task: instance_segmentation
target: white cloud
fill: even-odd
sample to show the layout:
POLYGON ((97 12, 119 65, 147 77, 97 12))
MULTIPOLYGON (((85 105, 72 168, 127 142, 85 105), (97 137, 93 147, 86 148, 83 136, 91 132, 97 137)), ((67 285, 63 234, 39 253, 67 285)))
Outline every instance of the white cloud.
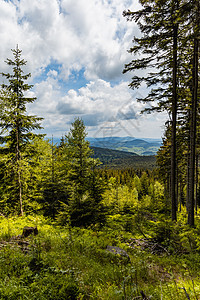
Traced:
POLYGON ((125 8, 128 8, 132 1, 121 1, 116 0, 112 1, 90 0, 86 4, 84 0, 63 0, 59 1, 55 0, 24 0, 16 1, 16 6, 11 2, 7 2, 0 0, 0 7, 1 27, 6 29, 1 32, 0 36, 3 41, 2 46, 5 50, 6 56, 10 48, 14 48, 18 44, 23 50, 32 73, 36 75, 38 71, 50 64, 51 60, 56 60, 63 65, 63 68, 67 74, 74 68, 85 68, 85 74, 88 80, 100 78, 107 79, 120 78, 124 64, 128 57, 127 50, 130 45, 134 29, 134 23, 129 23, 122 17, 122 13, 125 8))
POLYGON ((50 70, 47 74, 47 76, 53 77, 57 77, 58 76, 58 72, 55 70, 50 70))
POLYGON ((126 83, 121 83, 112 87, 109 82, 99 79, 98 80, 89 82, 85 87, 80 88, 77 92, 72 90, 70 90, 66 96, 61 99, 57 106, 59 113, 64 114, 71 114, 71 108, 74 114, 77 109, 77 113, 82 113, 82 114, 99 112, 103 114, 112 115, 116 115, 117 112, 120 106, 122 106, 124 102, 131 97, 131 95, 126 83))
MULTIPOLYGON (((43 125, 46 131, 53 133, 57 130, 57 135, 66 130, 75 115, 81 115, 91 131, 98 130, 99 126, 105 122, 115 123, 112 119, 125 123, 138 117, 142 105, 136 102, 134 93, 127 89, 131 74, 121 75, 125 63, 129 62, 131 58, 127 51, 130 47, 134 33, 138 31, 134 22, 128 22, 122 17, 123 10, 128 9, 137 10, 140 6, 137 0, 90 0, 86 1, 82 0, 18 0, 8 1, 0 0, 0 50, 1 56, 0 67, 2 71, 8 70, 8 66, 3 62, 7 57, 12 58, 10 50, 18 44, 23 51, 22 56, 28 61, 24 72, 31 72, 34 89, 28 94, 37 97, 37 101, 28 107, 29 112, 45 118, 43 125), (81 87, 75 88, 69 80, 73 72, 78 73, 81 69, 84 73, 84 79, 81 87), (60 65, 55 67, 52 63, 60 65)), ((79 80, 77 75, 74 81, 79 80)))
MULTIPOLYGON (((69 130, 70 125, 74 118, 78 116, 82 118, 89 132, 89 135, 95 135, 99 130, 99 128, 103 128, 104 132, 106 127, 111 128, 120 128, 121 135, 131 135, 138 136, 143 134, 143 137, 159 137, 161 133, 160 123, 163 122, 163 115, 157 119, 155 116, 141 116, 140 112, 144 107, 144 105, 136 100, 139 95, 130 90, 127 82, 122 82, 113 86, 109 82, 99 79, 90 82, 83 87, 77 90, 72 89, 68 91, 66 95, 62 95, 57 81, 50 77, 45 81, 38 83, 35 87, 35 93, 39 99, 32 108, 32 113, 45 117, 43 126, 49 131, 54 132, 56 136, 60 136, 69 130)), ((111 133, 110 129, 106 129, 107 133, 111 133)))

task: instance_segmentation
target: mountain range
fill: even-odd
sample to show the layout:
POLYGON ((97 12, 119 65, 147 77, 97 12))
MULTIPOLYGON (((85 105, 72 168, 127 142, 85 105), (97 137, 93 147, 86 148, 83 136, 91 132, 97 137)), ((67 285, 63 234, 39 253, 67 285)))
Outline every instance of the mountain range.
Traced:
MULTIPOLYGON (((156 160, 155 155, 158 150, 162 144, 160 139, 144 138, 140 139, 132 137, 106 137, 100 138, 92 137, 88 137, 87 140, 88 140, 93 151, 93 158, 99 158, 102 164, 102 167, 106 166, 109 168, 124 168, 147 169, 154 169, 156 166, 156 160)), ((53 143, 59 145, 60 141, 60 138, 57 138, 53 138, 53 143)), ((50 137, 49 140, 52 140, 50 137)))
MULTIPOLYGON (((145 138, 136 138, 128 136, 126 137, 87 137, 87 139, 90 143, 90 146, 93 147, 103 148, 133 153, 144 156, 156 155, 156 154, 162 143, 161 139, 145 138)), ((60 138, 55 138, 54 136, 53 141, 54 144, 59 144, 60 142, 60 138)), ((50 141, 53 138, 49 138, 50 141)))
POLYGON ((129 137, 105 137, 101 138, 89 137, 86 139, 90 142, 90 146, 93 147, 107 148, 108 149, 117 150, 127 152, 135 153, 135 154, 148 156, 156 154, 162 143, 160 139, 142 138, 142 139, 131 137, 127 136, 129 137))

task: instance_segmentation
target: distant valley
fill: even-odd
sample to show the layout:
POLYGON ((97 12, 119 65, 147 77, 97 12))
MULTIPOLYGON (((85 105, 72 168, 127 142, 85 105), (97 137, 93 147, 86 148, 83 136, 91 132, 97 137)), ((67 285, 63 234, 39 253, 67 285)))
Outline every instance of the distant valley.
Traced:
MULTIPOLYGON (((102 138, 88 137, 87 139, 90 143, 90 145, 94 153, 93 156, 95 158, 99 158, 102 164, 101 165, 102 167, 106 166, 109 168, 125 168, 129 167, 137 169, 154 169, 156 166, 156 160, 155 156, 162 143, 161 144, 161 140, 148 138, 140 139, 132 137, 106 137, 102 138)), ((61 139, 57 138, 53 138, 53 143, 59 145, 61 139)))
POLYGON ((160 147, 162 143, 161 140, 157 139, 146 138, 144 139, 140 139, 132 137, 109 137, 99 138, 89 137, 87 139, 92 147, 97 147, 128 152, 133 153, 140 155, 145 156, 155 155, 160 147))

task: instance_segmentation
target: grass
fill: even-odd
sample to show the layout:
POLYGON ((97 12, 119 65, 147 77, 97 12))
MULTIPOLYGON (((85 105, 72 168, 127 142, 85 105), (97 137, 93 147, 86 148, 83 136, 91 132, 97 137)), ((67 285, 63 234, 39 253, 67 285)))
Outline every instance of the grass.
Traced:
POLYGON ((29 216, 14 218, 0 218, 1 233, 0 238, 0 299, 82 299, 120 299, 142 299, 142 293, 150 299, 169 300, 200 299, 200 286, 199 282, 200 260, 198 251, 189 251, 169 254, 165 253, 153 254, 147 249, 131 245, 129 239, 140 236, 138 232, 128 232, 109 227, 101 230, 75 228, 71 229, 57 226, 43 217, 37 216, 29 216), (26 252, 18 243, 13 241, 12 237, 21 234, 24 226, 38 226, 39 235, 31 236, 25 239, 28 245, 26 252), (117 246, 125 250, 128 254, 130 259, 111 253, 106 250, 107 245, 117 246))

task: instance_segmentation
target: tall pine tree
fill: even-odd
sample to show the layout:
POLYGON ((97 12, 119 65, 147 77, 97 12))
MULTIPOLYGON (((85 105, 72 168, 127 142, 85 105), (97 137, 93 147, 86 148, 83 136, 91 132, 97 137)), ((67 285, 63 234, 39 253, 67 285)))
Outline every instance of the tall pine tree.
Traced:
POLYGON ((138 100, 152 103, 151 108, 146 110, 149 112, 156 110, 157 111, 167 110, 170 116, 172 128, 171 143, 171 202, 172 220, 176 220, 176 201, 176 181, 176 132, 177 120, 178 90, 178 82, 177 78, 178 66, 177 56, 178 48, 178 30, 180 19, 180 12, 179 12, 180 0, 173 1, 169 0, 160 0, 156 1, 146 0, 141 0, 140 2, 143 6, 142 10, 135 12, 127 11, 123 13, 129 20, 133 20, 137 23, 143 36, 138 38, 134 37, 134 46, 128 51, 134 54, 140 54, 139 58, 135 58, 129 64, 125 65, 124 73, 141 69, 147 69, 147 76, 139 76, 135 75, 130 83, 130 87, 134 89, 139 87, 143 81, 146 83, 147 87, 152 87, 147 97, 138 100))
MULTIPOLYGON (((1 143, 4 145, 0 151, 7 155, 7 162, 4 168, 4 176, 9 165, 12 184, 6 186, 11 186, 12 194, 11 196, 15 202, 17 200, 21 216, 23 213, 23 175, 22 177, 23 169, 23 155, 26 145, 38 134, 31 132, 36 129, 41 129, 40 121, 43 119, 35 116, 27 115, 26 104, 35 102, 36 98, 31 98, 26 96, 26 92, 30 90, 33 87, 26 82, 32 74, 24 74, 22 67, 26 66, 26 61, 20 57, 22 52, 17 45, 16 49, 12 50, 14 59, 7 59, 6 63, 12 67, 12 73, 1 73, 6 82, 2 86, 0 101, 0 124, 1 132, 0 130, 1 143)), ((16 206, 16 203, 11 203, 15 206, 16 206)))

